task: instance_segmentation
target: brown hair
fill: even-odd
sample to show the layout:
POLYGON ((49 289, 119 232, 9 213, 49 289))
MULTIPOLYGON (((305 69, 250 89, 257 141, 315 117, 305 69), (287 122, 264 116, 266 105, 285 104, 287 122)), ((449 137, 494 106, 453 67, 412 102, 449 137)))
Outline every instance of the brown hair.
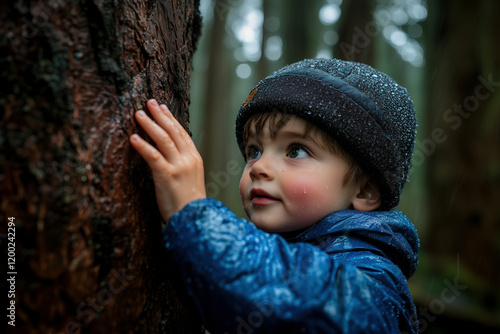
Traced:
MULTIPOLYGON (((327 149, 331 152, 338 155, 346 161, 348 165, 348 170, 345 176, 343 184, 345 185, 351 182, 359 183, 366 174, 350 155, 347 151, 346 152, 333 137, 324 131, 309 122, 308 121, 304 136, 309 134, 312 132, 318 133, 318 144, 323 148, 327 149)), ((279 130, 288 123, 292 115, 278 112, 262 112, 253 115, 246 123, 243 128, 243 141, 246 143, 251 133, 252 125, 254 126, 255 134, 260 137, 267 122, 271 138, 274 138, 279 130)))

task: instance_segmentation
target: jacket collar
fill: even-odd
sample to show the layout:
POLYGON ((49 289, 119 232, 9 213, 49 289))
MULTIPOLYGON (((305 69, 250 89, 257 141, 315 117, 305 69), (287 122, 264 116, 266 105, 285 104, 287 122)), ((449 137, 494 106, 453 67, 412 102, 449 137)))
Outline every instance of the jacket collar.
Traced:
POLYGON ((337 253, 349 251, 367 250, 382 255, 398 265, 406 277, 412 276, 416 268, 418 258, 419 238, 413 225, 404 214, 396 210, 364 212, 353 210, 344 210, 335 212, 327 216, 309 228, 294 236, 284 236, 290 242, 306 242, 317 246, 329 253, 337 253))

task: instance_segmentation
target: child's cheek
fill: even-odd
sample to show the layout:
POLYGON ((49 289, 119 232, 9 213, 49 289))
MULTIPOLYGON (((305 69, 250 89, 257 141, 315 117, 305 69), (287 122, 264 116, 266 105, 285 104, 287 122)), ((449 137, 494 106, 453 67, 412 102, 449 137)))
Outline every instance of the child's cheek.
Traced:
POLYGON ((288 200, 289 204, 293 206, 292 210, 293 210, 295 214, 301 216, 305 213, 311 212, 317 205, 319 200, 322 200, 318 196, 318 191, 317 186, 312 182, 311 178, 298 176, 289 179, 289 181, 284 187, 285 193, 288 200))

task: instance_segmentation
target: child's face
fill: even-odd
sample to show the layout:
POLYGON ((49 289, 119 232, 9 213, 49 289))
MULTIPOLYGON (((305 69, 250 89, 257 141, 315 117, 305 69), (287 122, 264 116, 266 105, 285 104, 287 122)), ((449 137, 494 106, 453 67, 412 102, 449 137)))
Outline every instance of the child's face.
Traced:
POLYGON ((344 159, 328 150, 325 146, 319 144, 320 137, 316 129, 306 134, 306 121, 293 115, 287 124, 278 131, 275 137, 271 138, 267 124, 264 126, 262 136, 257 137, 253 126, 246 145, 247 162, 240 181, 240 193, 245 210, 252 222, 258 227, 269 232, 288 232, 300 230, 311 226, 325 216, 335 211, 349 209, 357 192, 354 184, 343 185, 345 176, 348 170, 348 164, 344 159))

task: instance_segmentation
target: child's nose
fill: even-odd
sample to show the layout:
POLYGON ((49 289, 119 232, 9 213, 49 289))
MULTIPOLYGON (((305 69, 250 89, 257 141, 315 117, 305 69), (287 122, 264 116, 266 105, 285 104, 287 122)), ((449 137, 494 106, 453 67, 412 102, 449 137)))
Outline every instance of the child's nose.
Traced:
POLYGON ((259 178, 272 179, 274 178, 274 174, 272 170, 272 162, 270 158, 264 155, 263 155, 255 162, 250 170, 250 178, 253 180, 259 178))

